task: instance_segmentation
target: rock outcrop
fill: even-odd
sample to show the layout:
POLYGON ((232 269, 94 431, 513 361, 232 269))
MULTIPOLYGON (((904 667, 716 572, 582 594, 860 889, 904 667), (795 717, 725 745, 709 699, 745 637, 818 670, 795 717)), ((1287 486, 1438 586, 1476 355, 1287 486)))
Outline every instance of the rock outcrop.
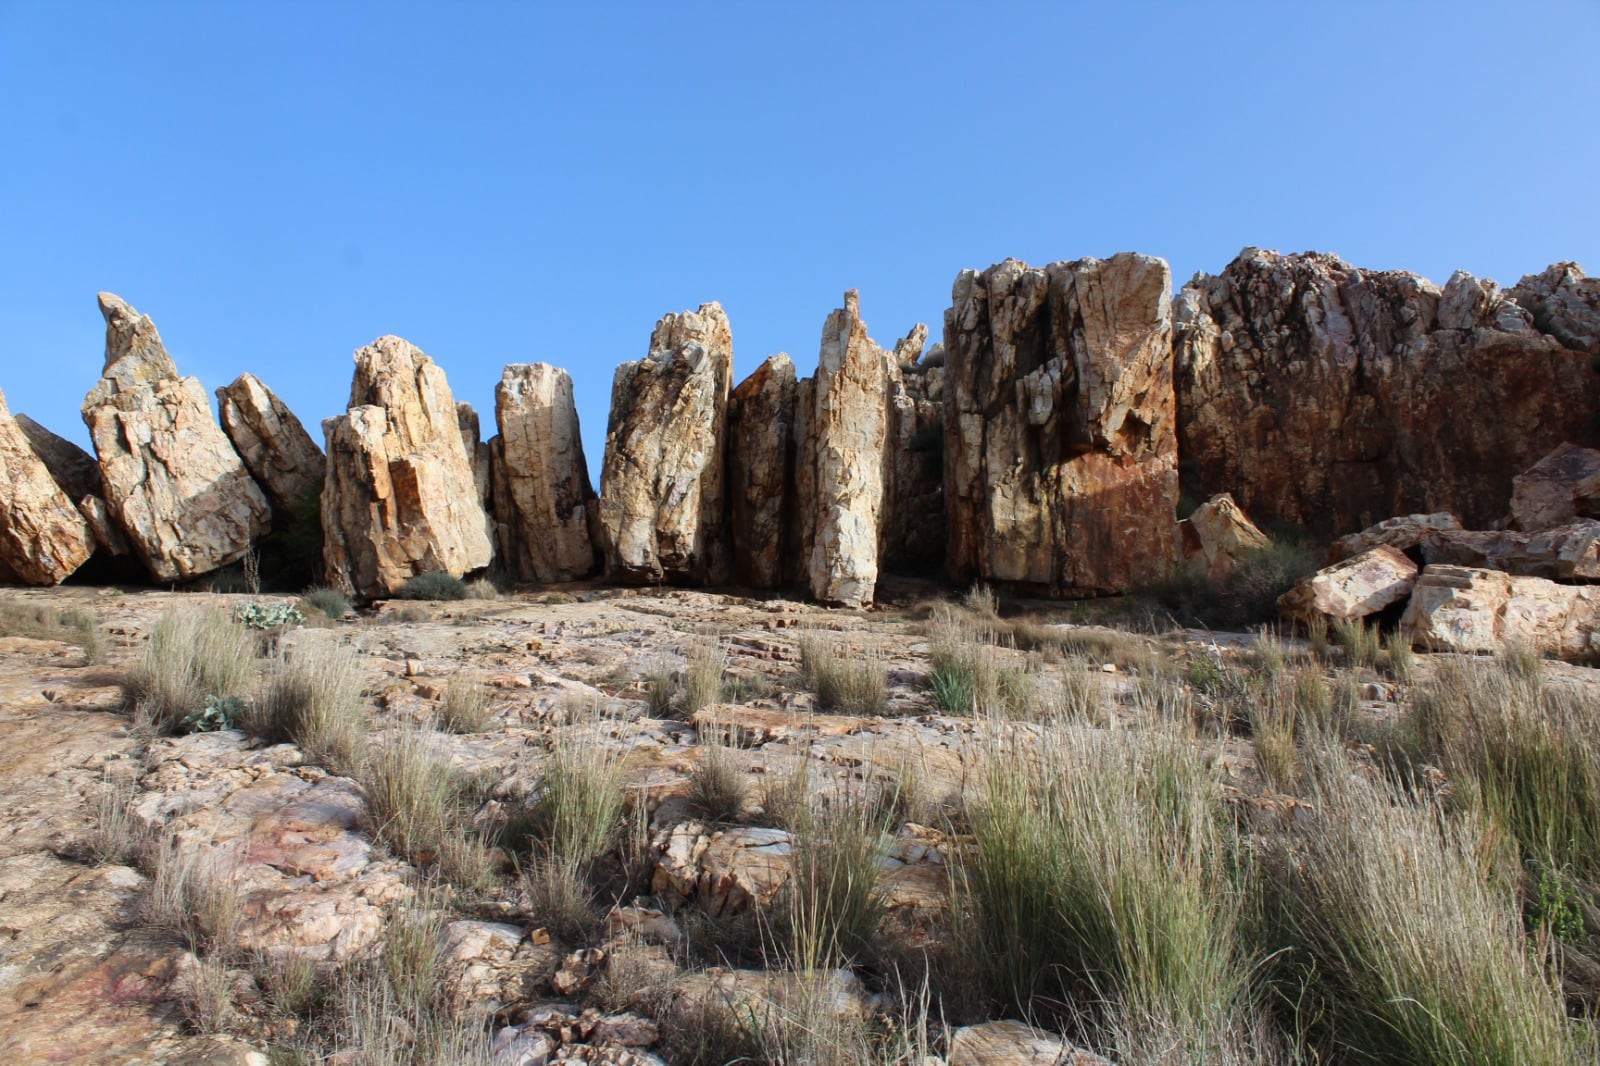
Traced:
POLYGON ((1511 521, 1516 528, 1526 531, 1536 531, 1565 525, 1580 517, 1600 518, 1600 451, 1564 443, 1524 472, 1514 477, 1511 498, 1511 521))
POLYGON ((482 439, 480 417, 474 408, 467 402, 458 402, 456 406, 457 412, 457 422, 464 449, 469 459, 480 503, 488 514, 492 514, 492 450, 489 444, 482 439))
POLYGON ((1536 532, 1500 531, 1441 531, 1427 538, 1422 545, 1424 558, 1428 564, 1441 564, 1498 570, 1517 575, 1564 581, 1579 580, 1600 580, 1600 522, 1583 519, 1566 525, 1536 532))
POLYGON ((1600 587, 1565 585, 1535 577, 1519 577, 1499 571, 1433 564, 1422 571, 1400 624, 1400 632, 1414 643, 1432 651, 1497 653, 1513 646, 1569 660, 1592 660, 1600 655, 1600 587))
POLYGON ((1532 314, 1535 326, 1542 333, 1551 335, 1565 347, 1593 355, 1600 355, 1600 279, 1586 277, 1575 262, 1563 262, 1552 265, 1540 274, 1525 276, 1508 294, 1532 314))
POLYGON ((23 413, 14 415, 17 426, 26 438, 35 453, 44 463, 52 478, 68 498, 76 502, 87 496, 99 496, 102 492, 102 482, 99 467, 94 457, 76 444, 56 434, 23 413))
POLYGON ((888 432, 886 444, 886 485, 887 507, 881 539, 881 569, 891 573, 934 576, 942 574, 945 558, 946 529, 943 440, 944 432, 943 397, 944 368, 920 361, 929 330, 920 323, 894 346, 888 377, 888 432))
POLYGON ((0 575, 0 579, 35 585, 55 585, 73 573, 94 553, 94 535, 71 499, 64 493, 8 409, 4 395, 0 393, 0 575))
POLYGON ((1407 553, 1414 553, 1431 535, 1441 532, 1460 530, 1461 525, 1454 515, 1441 512, 1432 514, 1418 514, 1392 517, 1358 532, 1341 537, 1332 544, 1329 551, 1329 562, 1335 563, 1384 544, 1407 553))
POLYGON ((1414 273, 1361 271, 1328 254, 1290 255, 1248 248, 1218 276, 1199 275, 1184 288, 1175 312, 1179 442, 1185 468, 1185 492, 1200 497, 1229 490, 1258 522, 1291 522, 1327 536, 1361 528, 1389 515, 1448 510, 1469 527, 1484 528, 1502 516, 1514 476, 1563 440, 1592 441, 1600 384, 1588 352, 1541 332, 1536 320, 1557 321, 1557 311, 1531 313, 1493 284, 1458 271, 1442 290, 1414 273))
POLYGON ((566 371, 543 363, 507 366, 495 392, 498 434, 491 442, 495 520, 501 567, 519 579, 538 582, 572 581, 590 575, 596 567, 596 554, 590 524, 590 510, 595 497, 589 480, 571 378, 566 371))
POLYGON ((1210 579, 1222 578, 1236 569, 1239 559, 1247 553, 1271 547, 1271 540, 1256 527, 1238 506, 1229 494, 1221 494, 1201 505, 1186 519, 1178 523, 1179 550, 1182 560, 1194 571, 1210 579))
POLYGON ((222 428, 278 515, 290 515, 308 499, 320 494, 325 472, 324 456, 302 424, 282 400, 254 375, 246 372, 229 385, 216 390, 222 428))
POLYGON ((799 550, 794 523, 795 413, 797 382, 794 365, 787 354, 781 353, 767 359, 730 394, 727 419, 729 528, 734 582, 753 589, 778 588, 795 576, 794 554, 799 550))
POLYGON ((993 582, 1056 596, 1111 593, 1152 583, 1165 574, 1173 557, 1178 481, 1172 374, 1170 273, 1164 260, 1122 253, 1107 260, 1088 259, 1035 269, 1013 260, 958 276, 945 320, 944 453, 949 575, 956 583, 993 582))
POLYGON ((388 335, 357 351, 349 413, 323 422, 327 443, 327 477, 322 498, 325 561, 329 583, 365 596, 395 594, 414 575, 437 570, 459 575, 490 565, 493 554, 489 520, 482 506, 471 458, 464 447, 456 404, 443 371, 433 360, 401 338, 388 335))
POLYGON ((158 581, 183 580, 206 574, 240 558, 270 521, 269 504, 211 413, 208 397, 197 378, 181 378, 152 321, 112 294, 100 293, 99 304, 108 326, 102 378, 86 398, 82 411, 96 449, 108 508, 150 574, 158 581))
POLYGON ((1354 621, 1376 614, 1395 604, 1405 601, 1416 583, 1418 566, 1398 549, 1385 545, 1379 546, 1339 562, 1301 580, 1277 601, 1279 612, 1286 618, 1309 622, 1315 619, 1354 621))
POLYGON ((713 301, 692 312, 665 315, 655 326, 646 359, 621 364, 615 373, 598 508, 607 574, 613 580, 631 584, 658 583, 718 584, 727 581, 729 552, 724 529, 724 435, 733 361, 731 329, 721 306, 713 301))

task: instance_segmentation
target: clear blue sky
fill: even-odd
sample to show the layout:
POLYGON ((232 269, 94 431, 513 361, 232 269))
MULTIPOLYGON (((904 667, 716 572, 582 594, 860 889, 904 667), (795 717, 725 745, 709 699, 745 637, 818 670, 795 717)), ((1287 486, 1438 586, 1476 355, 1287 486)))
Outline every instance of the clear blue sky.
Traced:
POLYGON ((100 371, 103 331, 93 294, 109 288, 154 317, 181 369, 213 389, 249 369, 267 380, 312 428, 345 405, 353 349, 384 333, 400 333, 433 356, 492 431, 492 393, 504 363, 549 361, 572 371, 596 478, 614 365, 641 357, 660 314, 720 299, 732 320, 739 378, 779 349, 814 368, 822 323, 845 289, 858 286, 873 335, 886 345, 920 319, 938 331, 955 273, 1013 256, 1035 263, 1135 250, 1167 257, 1179 283, 1197 270, 1218 271, 1244 246, 1335 251, 1360 266, 1413 269, 1441 282, 1457 267, 1509 283, 1558 259, 1600 262, 1600 3, 847 4, 40 3, 0 0, 0 380, 12 406, 87 444, 77 407, 100 371))

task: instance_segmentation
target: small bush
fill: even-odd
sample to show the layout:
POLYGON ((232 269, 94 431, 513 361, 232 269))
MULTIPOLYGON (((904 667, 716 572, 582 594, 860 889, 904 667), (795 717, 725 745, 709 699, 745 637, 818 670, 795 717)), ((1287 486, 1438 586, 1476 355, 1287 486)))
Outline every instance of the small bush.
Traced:
POLYGON ((291 742, 299 746, 310 760, 338 774, 353 774, 358 766, 364 743, 364 725, 362 713, 362 677, 357 653, 351 648, 326 639, 302 641, 284 655, 272 670, 264 694, 243 717, 243 729, 269 743, 291 742))
POLYGON ((461 734, 479 733, 488 729, 494 722, 494 715, 490 705, 489 692, 482 679, 474 676, 455 676, 447 683, 441 704, 439 717, 441 725, 451 732, 461 734))
POLYGON ((819 711, 840 710, 858 714, 884 714, 887 709, 887 682, 878 654, 871 647, 822 638, 814 633, 801 636, 799 643, 803 674, 815 694, 819 711))
POLYGON ((684 714, 692 715, 703 707, 722 701, 725 674, 727 667, 727 650, 721 643, 713 640, 702 640, 691 644, 688 650, 684 687, 684 714))
POLYGON ((265 604, 256 602, 248 602, 236 606, 233 615, 234 621, 249 629, 267 631, 299 626, 305 622, 305 618, 295 605, 284 603, 265 604))
POLYGON ((1276 600, 1303 577, 1318 570, 1322 554, 1312 545, 1292 532, 1269 545, 1241 553, 1232 571, 1220 578, 1209 580, 1180 565, 1168 580, 1148 591, 1181 620, 1223 629, 1265 623, 1276 618, 1276 600))
POLYGON ((345 617, 352 609, 352 604, 342 593, 335 589, 323 587, 309 590, 303 595, 303 601, 311 607, 319 611, 330 620, 337 621, 345 617))
POLYGON ((528 903, 529 919, 533 925, 544 927, 567 944, 581 942, 595 926, 600 916, 582 866, 572 860, 556 856, 535 854, 521 866, 520 882, 528 903))
POLYGON ((690 772, 690 799, 704 817, 713 821, 734 821, 739 818, 750 798, 749 780, 734 754, 730 739, 731 728, 725 725, 707 724, 700 729, 699 759, 690 772))
POLYGON ((466 584, 466 598, 478 600, 497 601, 502 598, 502 593, 494 581, 486 577, 479 577, 466 584))
POLYGON ((467 586, 461 578, 443 571, 432 571, 416 575, 405 582, 400 594, 400 598, 423 601, 450 601, 467 599, 469 593, 467 586))
POLYGON ((625 753, 605 743, 603 720, 596 707, 581 710, 581 719, 558 735, 527 816, 545 856, 582 866, 591 863, 610 849, 616 840, 624 805, 623 784, 625 753))
POLYGON ((187 719, 205 709, 208 696, 220 700, 245 697, 256 676, 256 640, 251 632, 233 622, 222 610, 202 608, 169 611, 158 618, 139 661, 128 670, 123 684, 124 696, 132 707, 143 712, 160 731, 176 732, 187 719))

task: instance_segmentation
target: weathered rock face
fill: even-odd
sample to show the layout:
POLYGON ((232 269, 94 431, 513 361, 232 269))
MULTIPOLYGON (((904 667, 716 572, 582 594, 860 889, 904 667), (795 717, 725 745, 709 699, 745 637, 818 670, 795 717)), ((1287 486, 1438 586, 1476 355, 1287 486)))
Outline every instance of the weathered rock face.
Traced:
POLYGON ((217 389, 221 426, 253 477, 266 494, 276 514, 291 514, 308 498, 320 494, 325 472, 325 457, 292 411, 256 375, 245 373, 228 386, 217 389))
POLYGON ((0 393, 0 565, 7 580, 36 585, 55 585, 79 568, 94 553, 95 541, 86 521, 53 478, 45 463, 34 451, 26 434, 11 416, 4 395, 0 393))
POLYGON ((1514 526, 1525 531, 1535 531, 1565 525, 1580 516, 1600 517, 1600 451, 1565 443, 1514 478, 1511 500, 1511 518, 1514 526))
POLYGON ((51 476, 70 500, 77 501, 85 496, 102 494, 102 485, 99 467, 94 457, 72 442, 59 436, 22 413, 16 413, 15 422, 37 456, 43 461, 51 476))
POLYGON ((1422 545, 1427 564, 1443 564, 1504 571, 1515 575, 1538 577, 1554 580, 1600 579, 1600 522, 1585 519, 1566 525, 1536 532, 1498 531, 1441 531, 1427 538, 1422 545))
POLYGON ((619 365, 614 380, 598 509, 608 577, 626 583, 668 582, 714 584, 728 580, 728 553, 724 532, 724 433, 733 362, 731 328, 721 306, 713 301, 692 312, 665 315, 656 325, 646 359, 619 365))
POLYGON ((323 422, 327 441, 327 478, 321 502, 328 582, 366 596, 394 594, 414 575, 442 570, 457 575, 489 565, 493 554, 488 518, 481 504, 472 462, 463 444, 456 405, 444 373, 429 357, 399 337, 385 336, 357 352, 349 413, 323 422))
POLYGON ((871 604, 879 573, 880 542, 886 510, 885 456, 889 422, 887 403, 892 357, 872 341, 860 316, 858 293, 854 289, 845 294, 845 306, 831 313, 824 326, 818 369, 813 382, 808 430, 809 458, 812 468, 813 533, 808 555, 808 584, 813 597, 824 603, 856 607, 871 604))
POLYGON ((1415 643, 1433 651, 1472 652, 1499 652, 1514 644, 1538 653, 1573 660, 1591 660, 1600 654, 1600 587, 1563 585, 1536 577, 1520 577, 1497 571, 1435 564, 1423 570, 1400 624, 1400 632, 1415 643))
POLYGON ((1279 598, 1277 605, 1283 617, 1307 621, 1317 618, 1352 621, 1368 617, 1406 599, 1416 583, 1418 566, 1397 548, 1381 545, 1308 576, 1279 598))
POLYGON ((497 437, 492 441, 494 508, 502 567, 520 579, 541 582, 571 581, 588 576, 595 568, 596 558, 589 520, 589 506, 594 498, 583 450, 572 380, 567 371, 545 364, 507 366, 496 390, 497 437))
POLYGON ((107 324, 106 358, 102 378, 86 398, 82 412, 96 447, 108 508, 153 577, 161 582, 201 576, 238 559, 268 526, 270 513, 267 501, 211 413, 207 395, 197 378, 180 378, 152 322, 112 294, 102 292, 98 300, 107 324))
POLYGON ((957 278, 945 323, 945 467, 949 537, 948 573, 956 583, 999 582, 1053 595, 1108 593, 1151 583, 1166 572, 1172 559, 1178 483, 1172 378, 1170 275, 1164 260, 1123 253, 1108 260, 1088 259, 1033 269, 1013 260, 957 278))
POLYGON ((469 459, 480 503, 485 509, 485 514, 492 514, 492 453, 490 445, 482 439, 480 416, 469 403, 460 402, 456 403, 458 428, 462 438, 463 447, 469 459))
POLYGON ((1563 440, 1593 440, 1592 414, 1600 403, 1600 381, 1588 355, 1538 331, 1529 312, 1501 293, 1496 285, 1458 272, 1442 290, 1412 273, 1361 271, 1325 254, 1291 255, 1247 249, 1218 276, 1199 275, 1185 287, 1177 305, 1176 351, 1180 449, 1185 467, 1185 491, 1198 497, 1229 490, 1258 522, 1287 521, 1327 536, 1367 526, 1388 515, 1448 510, 1469 526, 1485 527, 1501 517, 1513 476, 1563 440))
POLYGON ((946 539, 943 464, 943 367, 920 363, 928 328, 920 323, 894 348, 888 378, 888 438, 886 444, 886 484, 887 508, 881 540, 881 566, 886 572, 919 575, 938 575, 943 571, 946 539))
POLYGON ((1248 552, 1269 547, 1272 541, 1249 520, 1229 494, 1221 494, 1198 507, 1188 518, 1178 523, 1179 551, 1184 562, 1195 571, 1209 578, 1221 578, 1234 571, 1240 557, 1248 552))
POLYGON ((1508 294, 1532 314, 1534 323, 1540 332, 1551 335, 1565 347, 1593 355, 1600 355, 1600 279, 1586 278, 1579 264, 1571 262, 1552 264, 1542 274, 1525 276, 1508 294))
POLYGON ((1418 549, 1429 536, 1439 532, 1461 530, 1460 523, 1453 514, 1441 513, 1399 516, 1384 520, 1364 530, 1339 538, 1330 546, 1329 561, 1335 563, 1381 545, 1387 545, 1408 553, 1418 549))
POLYGON ((794 570, 789 556, 797 550, 794 529, 795 410, 797 383, 794 365, 786 353, 769 358, 730 394, 727 419, 729 524, 734 582, 759 589, 780 587, 794 570))

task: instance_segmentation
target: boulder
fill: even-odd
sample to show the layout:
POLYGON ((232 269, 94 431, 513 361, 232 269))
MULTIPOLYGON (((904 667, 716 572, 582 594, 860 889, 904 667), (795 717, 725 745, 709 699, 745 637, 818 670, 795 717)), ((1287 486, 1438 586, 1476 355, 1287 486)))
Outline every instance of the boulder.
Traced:
POLYGON ((1562 526, 1537 532, 1499 531, 1439 531, 1423 542, 1423 555, 1428 564, 1442 564, 1504 571, 1511 574, 1565 581, 1600 579, 1600 523, 1587 518, 1562 526))
POLYGON ((996 1021, 957 1029, 951 1037, 947 1062, 949 1066, 1111 1066, 1108 1059, 1076 1048, 1064 1036, 1043 1032, 1019 1021, 996 1021))
POLYGON ((1513 576, 1502 571, 1432 564, 1422 571, 1400 624, 1400 632, 1414 643, 1433 651, 1497 653, 1514 646, 1567 660, 1590 661, 1600 654, 1600 587, 1563 585, 1542 578, 1513 576))
POLYGON ((1304 621, 1318 618, 1352 621, 1368 617, 1406 599, 1415 583, 1419 567, 1402 552, 1388 545, 1380 545, 1360 554, 1341 561, 1301 580, 1276 603, 1283 617, 1304 621))
POLYGON ((229 385, 216 390, 222 427, 252 476, 266 494, 276 514, 291 515, 310 498, 319 497, 325 474, 325 457, 292 411, 256 375, 245 373, 229 385))
POLYGON ((357 351, 349 413, 323 422, 327 443, 327 477, 321 501, 328 583, 364 596, 395 595, 411 577, 434 570, 458 575, 490 565, 493 554, 489 521, 481 503, 472 460, 464 447, 456 405, 443 370, 421 351, 399 337, 386 336, 357 351))
POLYGON ((1180 551, 1187 566, 1209 578, 1222 578, 1236 569, 1239 558, 1247 552, 1270 547, 1271 540, 1255 526, 1237 505, 1230 494, 1224 493, 1199 506, 1189 517, 1179 523, 1180 551))
POLYGON ((920 323, 894 347, 888 379, 886 465, 887 510, 880 539, 882 569, 890 573, 936 577, 944 572, 946 525, 943 478, 943 396, 944 368, 920 361, 927 336, 927 327, 920 323))
POLYGON ((501 564, 512 576, 537 583, 571 581, 591 575, 597 563, 589 512, 594 496, 587 469, 571 376, 564 370, 543 363, 506 366, 495 393, 498 436, 492 441, 494 508, 501 564))
POLYGON ((1591 354, 1540 331, 1529 311, 1492 283, 1457 272, 1443 290, 1415 274, 1360 270, 1327 253, 1283 254, 1246 248, 1219 276, 1197 275, 1177 299, 1175 338, 1179 448, 1184 460, 1184 491, 1199 499, 1227 489, 1259 523, 1288 522, 1329 537, 1399 514, 1451 512, 1468 527, 1485 528, 1501 517, 1514 476, 1564 440, 1591 442, 1595 429, 1590 414, 1600 406, 1600 377, 1591 366, 1591 354))
POLYGON ((1530 312, 1537 330, 1554 338, 1567 348, 1600 356, 1600 279, 1586 278, 1581 267, 1576 262, 1563 262, 1552 265, 1540 274, 1525 276, 1508 294, 1530 312))
POLYGON ((794 427, 797 384, 794 365, 786 353, 769 358, 730 394, 728 409, 728 463, 729 537, 732 548, 733 581, 754 589, 777 588, 793 575, 791 556, 797 550, 793 526, 794 427))
POLYGON ((1056 596, 1112 593, 1154 583, 1166 574, 1173 559, 1178 479, 1172 374, 1170 273, 1163 259, 1121 253, 1107 260, 1087 259, 1035 269, 1010 259, 981 273, 966 270, 955 281, 952 307, 945 313, 944 465, 949 547, 947 569, 955 583, 994 582, 1056 596))
POLYGON ((1511 522, 1515 528, 1526 531, 1544 530, 1568 524, 1579 516, 1600 517, 1600 451, 1566 442, 1513 479, 1511 499, 1511 522))
POLYGON ((652 878, 652 893, 667 893, 696 902, 712 917, 727 916, 772 902, 792 873, 793 837, 784 830, 760 827, 738 827, 717 831, 699 822, 685 822, 659 835, 654 844, 658 856, 652 878))
POLYGON ((43 461, 53 479, 69 499, 76 501, 90 495, 99 496, 102 492, 102 482, 99 467, 94 457, 73 442, 59 436, 21 412, 15 415, 16 424, 28 441, 36 455, 43 461))
POLYGON ((213 416, 208 396, 196 377, 181 378, 152 321, 110 293, 100 293, 99 304, 107 325, 105 362, 102 377, 84 401, 83 414, 97 452, 107 508, 152 576, 159 581, 177 581, 204 575, 240 558, 270 525, 268 502, 213 416))
POLYGON ((560 950, 548 943, 535 944, 520 926, 477 920, 449 921, 441 935, 438 956, 444 999, 456 1017, 491 1015, 513 1004, 526 1002, 560 962, 560 950))
POLYGON ((818 367, 813 383, 808 424, 809 461, 812 467, 812 495, 806 500, 812 513, 812 539, 806 554, 808 587, 813 597, 826 604, 859 607, 872 603, 879 572, 880 539, 886 514, 885 458, 888 429, 887 399, 892 357, 872 341, 859 311, 859 294, 853 289, 845 294, 844 307, 832 312, 824 325, 818 367))
POLYGON ((87 522, 60 486, 8 409, 4 395, 0 393, 0 572, 5 580, 33 585, 55 585, 73 573, 93 554, 96 542, 87 522))
POLYGON ((728 549, 724 535, 724 433, 733 361, 731 329, 721 306, 713 301, 692 312, 665 315, 655 326, 646 359, 619 365, 614 379, 598 509, 607 573, 612 580, 635 584, 670 582, 717 585, 728 580, 728 549))
POLYGON ((1419 548, 1428 537, 1439 532, 1461 530, 1461 525, 1454 515, 1442 512, 1431 514, 1417 514, 1392 517, 1356 533, 1346 535, 1333 542, 1329 551, 1329 562, 1334 563, 1362 553, 1380 545, 1387 545, 1404 552, 1410 552, 1419 548))

